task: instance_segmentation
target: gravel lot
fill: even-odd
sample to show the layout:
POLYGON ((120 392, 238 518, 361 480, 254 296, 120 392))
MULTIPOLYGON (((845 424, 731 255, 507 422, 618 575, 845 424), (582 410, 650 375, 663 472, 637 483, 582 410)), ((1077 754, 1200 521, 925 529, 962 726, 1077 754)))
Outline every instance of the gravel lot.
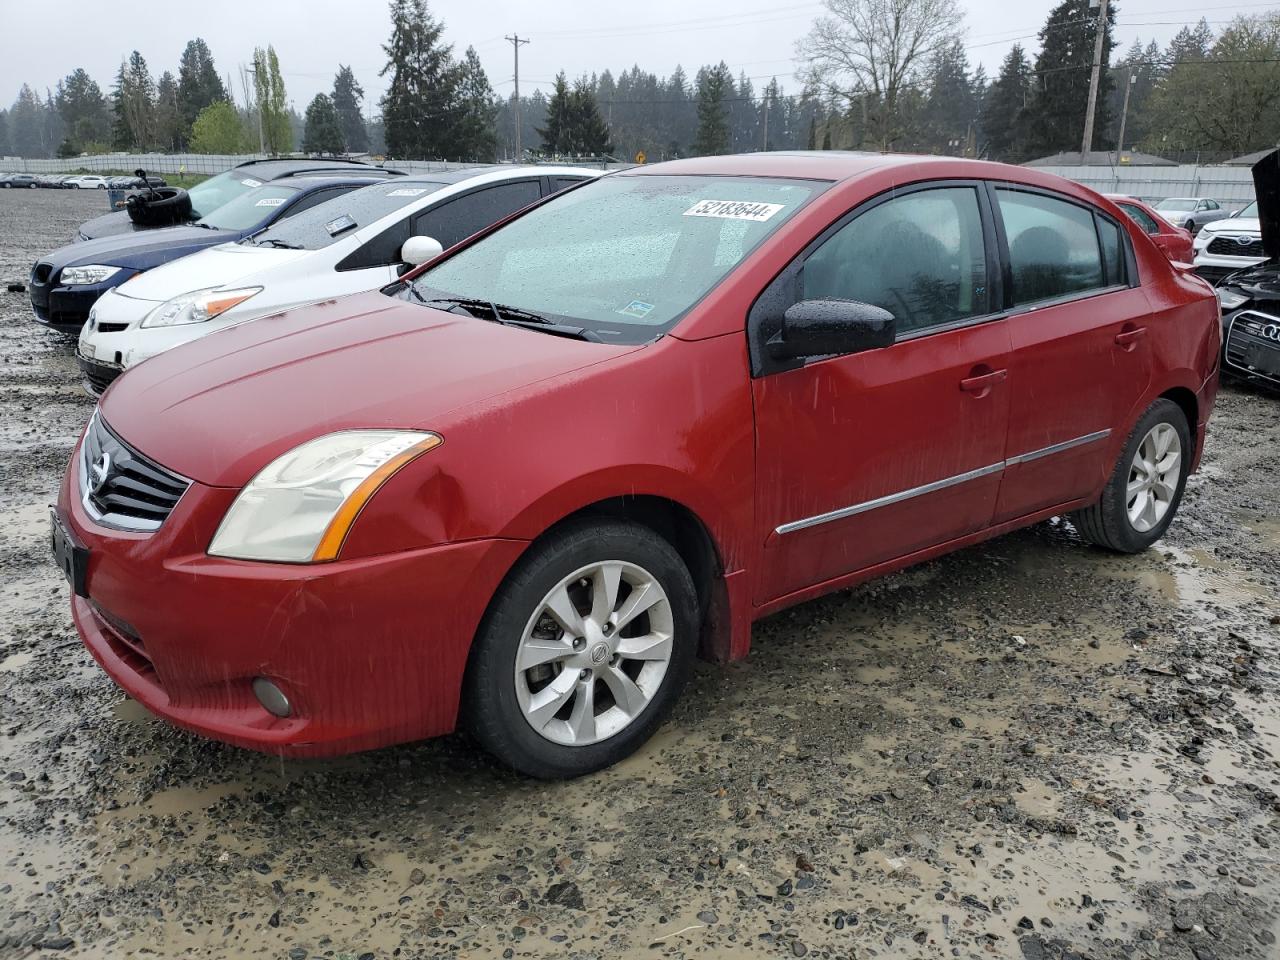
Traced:
MULTIPOLYGON (((1280 639, 1280 397, 1229 387, 1220 397, 1205 461, 1165 542, 1140 557, 1114 557, 1083 546, 1067 523, 1051 522, 772 618, 759 626, 750 660, 725 668, 702 664, 676 715, 641 754, 598 776, 560 785, 526 781, 497 769, 460 736, 328 762, 285 762, 200 740, 156 721, 114 688, 79 644, 69 619, 67 589, 46 555, 47 504, 92 402, 79 389, 71 344, 32 323, 25 293, 0 293, 0 585, 0 956, 173 957, 790 957, 1239 958, 1280 956, 1280 639)), ((99 194, 0 190, 0 281, 22 281, 36 255, 59 245, 105 202, 99 194)))

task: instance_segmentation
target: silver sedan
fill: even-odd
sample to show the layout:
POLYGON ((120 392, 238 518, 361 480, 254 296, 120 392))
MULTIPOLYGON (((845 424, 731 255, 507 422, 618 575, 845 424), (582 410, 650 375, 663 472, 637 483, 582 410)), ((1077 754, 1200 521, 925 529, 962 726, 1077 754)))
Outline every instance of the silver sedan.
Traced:
POLYGON ((1156 210, 1169 222, 1195 233, 1206 223, 1226 218, 1231 215, 1231 210, 1221 205, 1213 198, 1168 198, 1154 203, 1156 210))

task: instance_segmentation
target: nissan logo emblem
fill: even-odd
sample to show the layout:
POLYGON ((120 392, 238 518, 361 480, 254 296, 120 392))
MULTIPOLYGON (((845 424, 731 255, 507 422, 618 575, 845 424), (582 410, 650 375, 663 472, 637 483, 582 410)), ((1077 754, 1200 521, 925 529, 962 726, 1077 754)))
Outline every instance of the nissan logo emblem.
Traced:
POLYGON ((91 493, 95 495, 99 493, 107 482, 111 464, 111 460, 109 452, 103 452, 99 458, 90 466, 89 487, 91 493))
POLYGON ((1280 325, 1274 324, 1269 324, 1261 328, 1260 335, 1274 342, 1280 343, 1280 325))

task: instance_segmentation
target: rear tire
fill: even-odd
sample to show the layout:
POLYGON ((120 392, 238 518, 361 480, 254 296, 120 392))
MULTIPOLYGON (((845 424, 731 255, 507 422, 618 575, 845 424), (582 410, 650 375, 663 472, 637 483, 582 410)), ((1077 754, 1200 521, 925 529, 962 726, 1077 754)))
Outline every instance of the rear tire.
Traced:
POLYGON ((464 723, 478 742, 501 761, 526 775, 543 779, 564 779, 583 775, 621 761, 645 743, 664 719, 687 681, 695 654, 698 624, 696 591, 688 569, 675 549, 652 529, 635 523, 601 519, 571 523, 532 546, 498 589, 477 634, 464 683, 464 723))
POLYGON ((1161 398, 1151 405, 1134 427, 1098 502, 1073 513, 1070 518, 1083 539, 1101 547, 1120 553, 1136 553, 1145 550, 1161 538, 1174 518, 1181 501, 1192 456, 1192 438, 1185 414, 1174 402, 1161 398))

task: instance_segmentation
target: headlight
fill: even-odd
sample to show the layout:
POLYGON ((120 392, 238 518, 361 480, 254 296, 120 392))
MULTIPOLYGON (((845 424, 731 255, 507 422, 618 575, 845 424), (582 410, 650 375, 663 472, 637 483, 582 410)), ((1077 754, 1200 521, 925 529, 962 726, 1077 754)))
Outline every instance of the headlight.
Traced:
POLYGON ((356 516, 381 485, 405 464, 443 441, 435 433, 382 430, 357 430, 335 433, 309 441, 276 459, 252 479, 237 497, 223 519, 209 547, 209 554, 238 559, 301 563, 334 560, 356 516))
POLYGON ((106 265, 84 265, 64 268, 61 272, 59 282, 64 285, 84 285, 100 283, 110 278, 120 271, 121 267, 106 265))
POLYGON ((150 328, 190 324, 204 322, 216 317, 251 298, 264 288, 258 286, 228 290, 212 288, 195 291, 173 298, 154 309, 141 321, 141 327, 150 328))
POLYGON ((1250 298, 1246 295, 1236 290, 1228 288, 1218 288, 1216 291, 1222 310, 1227 311, 1231 311, 1236 309, 1248 302, 1250 298))

